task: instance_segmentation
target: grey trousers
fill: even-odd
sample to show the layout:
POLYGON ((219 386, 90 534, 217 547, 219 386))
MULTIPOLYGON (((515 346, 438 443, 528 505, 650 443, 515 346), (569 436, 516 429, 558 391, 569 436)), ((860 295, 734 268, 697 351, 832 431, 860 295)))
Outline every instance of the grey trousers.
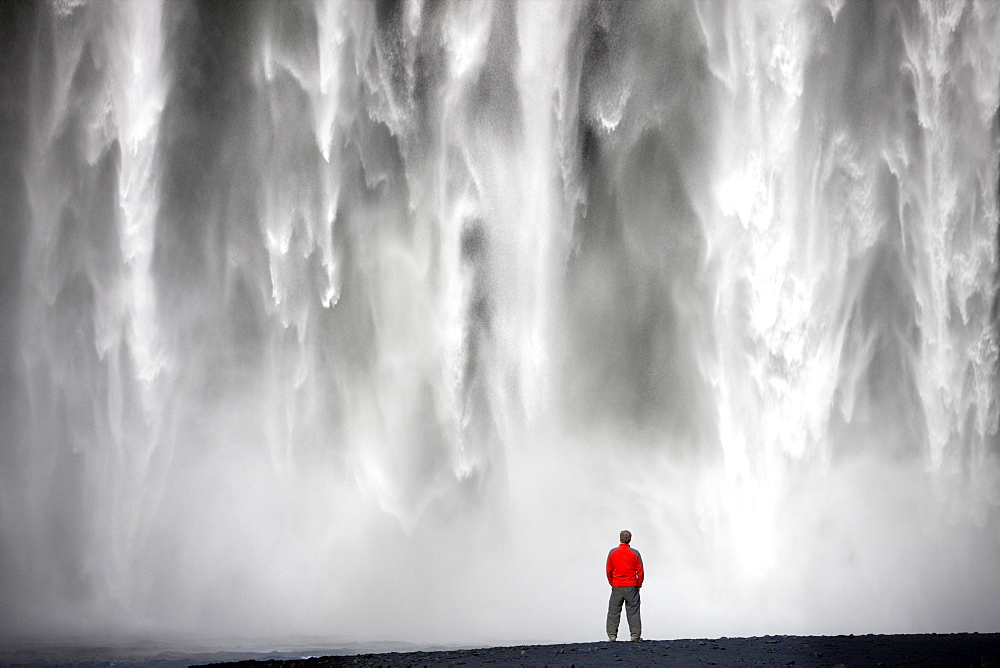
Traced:
POLYGON ((641 638, 640 599, 639 587, 633 586, 625 587, 612 587, 608 608, 606 629, 609 636, 617 636, 618 628, 620 623, 621 611, 624 603, 631 638, 641 638))

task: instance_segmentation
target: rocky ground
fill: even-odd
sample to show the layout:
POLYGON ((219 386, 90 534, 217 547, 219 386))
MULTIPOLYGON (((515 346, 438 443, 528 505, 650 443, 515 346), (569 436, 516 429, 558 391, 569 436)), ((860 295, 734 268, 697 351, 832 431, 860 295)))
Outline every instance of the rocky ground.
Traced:
POLYGON ((242 661, 222 665, 260 668, 264 666, 305 667, 348 666, 480 666, 494 665, 537 666, 842 666, 904 666, 1000 668, 1000 634, 927 634, 923 635, 883 635, 814 637, 786 636, 629 642, 603 642, 554 645, 537 645, 439 651, 400 652, 316 657, 291 660, 242 661))

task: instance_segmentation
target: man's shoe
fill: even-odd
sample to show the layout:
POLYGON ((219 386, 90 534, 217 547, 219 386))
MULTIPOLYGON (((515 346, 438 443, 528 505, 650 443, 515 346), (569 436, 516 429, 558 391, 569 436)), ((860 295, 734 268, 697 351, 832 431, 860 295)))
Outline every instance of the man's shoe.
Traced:
POLYGON ((608 637, 609 641, 613 642, 616 641, 616 636, 614 635, 608 634, 608 637))
POLYGON ((640 641, 643 639, 639 636, 632 636, 631 639, 631 641, 635 642, 640 641))

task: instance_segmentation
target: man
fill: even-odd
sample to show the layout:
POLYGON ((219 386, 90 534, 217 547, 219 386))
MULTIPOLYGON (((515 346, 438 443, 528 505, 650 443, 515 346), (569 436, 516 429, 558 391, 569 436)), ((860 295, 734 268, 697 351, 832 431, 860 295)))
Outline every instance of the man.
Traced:
POLYGON ((639 590, 642 585, 644 577, 643 565, 640 553, 630 547, 631 533, 624 529, 620 534, 620 545, 609 553, 606 564, 606 574, 612 589, 608 609, 606 630, 610 641, 616 641, 623 603, 626 610, 626 615, 632 641, 641 641, 640 597, 639 590))

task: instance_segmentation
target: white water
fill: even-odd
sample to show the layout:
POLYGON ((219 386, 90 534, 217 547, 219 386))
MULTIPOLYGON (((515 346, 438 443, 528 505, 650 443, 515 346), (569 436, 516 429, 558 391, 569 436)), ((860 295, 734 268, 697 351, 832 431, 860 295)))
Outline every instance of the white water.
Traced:
POLYGON ((600 638, 606 601, 602 563, 620 528, 630 527, 649 571, 642 595, 646 638, 755 634, 1000 630, 1000 503, 997 288, 1000 11, 993 3, 448 3, 157 3, 54 2, 23 13, 33 50, 18 57, 33 72, 25 97, 21 236, 15 335, 5 340, 21 387, 4 403, 0 511, 4 635, 154 636, 182 644, 218 637, 476 643, 600 638))

